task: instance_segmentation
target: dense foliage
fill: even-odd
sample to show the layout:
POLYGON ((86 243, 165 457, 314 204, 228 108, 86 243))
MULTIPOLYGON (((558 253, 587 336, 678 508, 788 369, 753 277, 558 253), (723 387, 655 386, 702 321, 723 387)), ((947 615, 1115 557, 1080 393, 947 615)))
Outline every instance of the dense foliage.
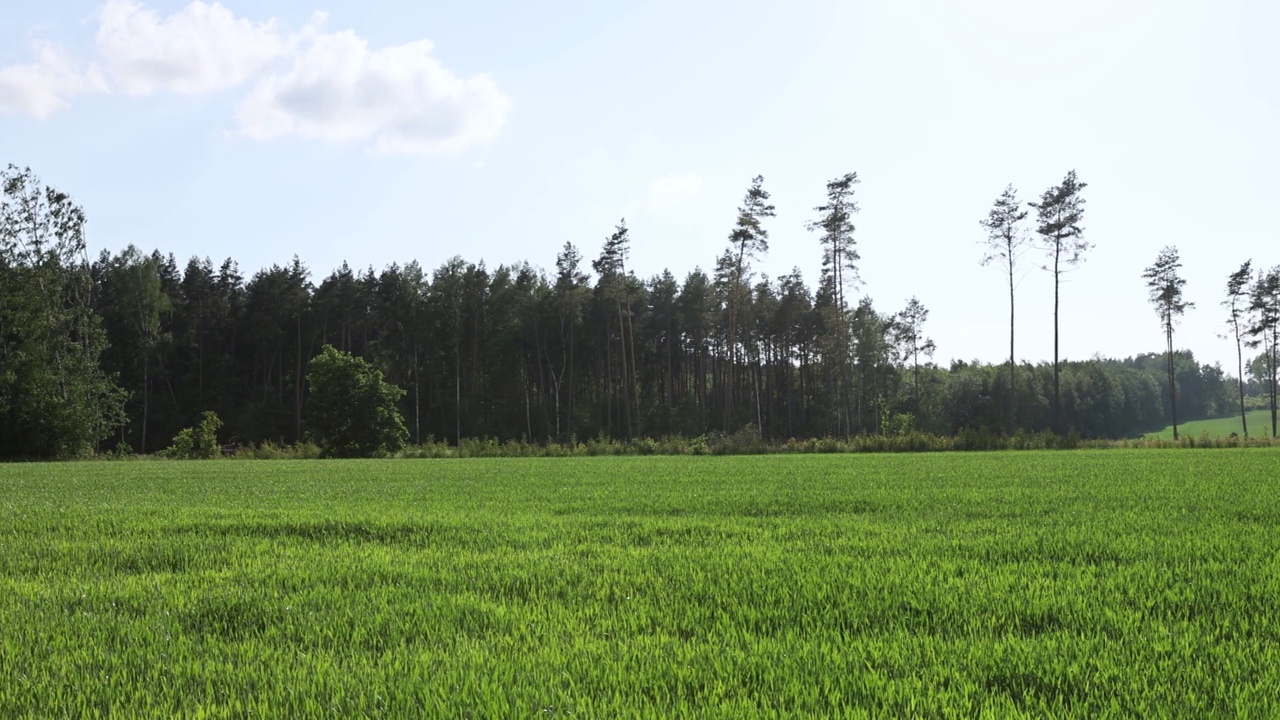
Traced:
POLYGON ((108 341, 90 301, 94 290, 85 256, 84 213, 66 194, 45 185, 31 172, 10 166, 0 173, 0 458, 77 456, 92 452, 97 442, 120 425, 123 396, 98 360, 108 341))
MULTIPOLYGON (((1052 364, 1021 365, 1016 393, 1010 393, 1008 366, 963 361, 940 367, 910 350, 923 348, 927 326, 911 333, 898 315, 879 312, 866 297, 844 316, 852 338, 847 361, 848 381, 833 394, 841 348, 831 346, 830 307, 806 286, 798 273, 755 285, 738 310, 739 361, 728 362, 728 288, 697 269, 679 283, 670 272, 648 279, 599 277, 593 285, 580 267, 565 263, 555 278, 527 266, 489 268, 454 258, 429 276, 414 263, 356 274, 344 265, 314 286, 301 262, 260 271, 245 282, 230 259, 216 271, 208 261, 192 260, 181 273, 172 258, 151 255, 171 307, 162 316, 148 385, 138 352, 108 351, 104 364, 132 392, 126 438, 140 448, 144 428, 159 445, 209 407, 227 422, 223 438, 290 443, 305 435, 305 368, 325 343, 365 359, 405 392, 398 404, 412 439, 483 437, 537 441, 604 436, 618 438, 734 432, 750 423, 768 439, 843 436, 847 417, 849 435, 911 430, 950 435, 966 428, 1004 433, 1013 404, 1019 429, 1036 432, 1052 429, 1052 364), (147 427, 142 412, 146 395, 152 396, 147 427), (736 384, 725 417, 730 378, 736 384), (848 393, 847 414, 839 399, 848 393)), ((1063 362, 1061 388, 1066 428, 1086 437, 1128 437, 1169 425, 1164 357, 1153 354, 1127 359, 1063 362)), ((1190 418, 1234 412, 1235 402, 1221 370, 1176 353, 1179 408, 1190 418)), ((114 345, 132 347, 128 319, 112 311, 111 282, 102 282, 98 303, 114 345)), ((114 259, 103 256, 94 272, 108 279, 114 259)))
POLYGON ((371 457, 397 452, 407 442, 407 432, 396 408, 396 401, 404 394, 402 390, 384 381, 381 372, 369 366, 364 360, 326 345, 318 356, 310 360, 307 380, 311 391, 306 414, 310 436, 327 457, 371 457))
MULTIPOLYGON (((775 279, 756 272, 751 264, 768 250, 767 226, 774 212, 761 178, 753 179, 714 270, 638 278, 627 264, 633 238, 624 222, 606 237, 594 261, 566 242, 551 275, 525 264, 492 268, 455 257, 429 272, 415 262, 356 272, 346 264, 319 279, 298 259, 245 276, 235 261, 192 258, 182 267, 173 256, 130 248, 87 262, 83 255, 83 214, 66 197, 11 169, 8 173, 0 249, 0 456, 63 456, 122 448, 153 453, 211 409, 222 419, 221 442, 291 444, 307 438, 308 365, 326 344, 363 359, 403 392, 397 406, 413 443, 474 437, 541 442, 600 437, 622 440, 737 432, 750 426, 768 441, 872 434, 1047 431, 1090 437, 1125 437, 1168 426, 1173 376, 1180 419, 1225 415, 1251 399, 1274 392, 1276 296, 1246 288, 1237 308, 1244 345, 1260 349, 1241 388, 1185 352, 1172 353, 1172 374, 1157 355, 1035 364, 934 363, 926 308, 914 298, 892 313, 855 293, 862 273, 855 238, 855 172, 833 179, 810 224, 822 270, 812 288, 797 270, 775 279)), ((985 221, 999 252, 1018 254, 1021 213, 1010 188, 1002 219, 985 221)), ((1071 261, 1083 250, 1076 227, 1045 222, 1054 249, 1071 261)))
POLYGON ((1280 450, 1169 452, 1107 450, 1072 453, 497 460, 215 463, 95 463, 0 467, 0 713, 5 718, 340 717, 724 717, 1270 718, 1280 716, 1280 613, 1277 607, 1280 499, 1273 486, 1280 450))

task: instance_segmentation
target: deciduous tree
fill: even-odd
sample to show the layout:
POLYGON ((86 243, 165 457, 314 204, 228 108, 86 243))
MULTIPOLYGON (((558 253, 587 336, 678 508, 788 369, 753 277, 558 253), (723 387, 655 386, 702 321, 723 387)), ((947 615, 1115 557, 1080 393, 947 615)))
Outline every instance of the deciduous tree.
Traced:
POLYGON ((55 458, 87 454, 123 420, 123 394, 100 367, 98 358, 106 345, 106 336, 91 305, 93 283, 85 250, 85 213, 67 194, 43 184, 31 171, 9 166, 0 173, 0 456, 55 458))
POLYGON ((408 433, 396 405, 404 391, 383 380, 383 374, 364 360, 326 344, 318 356, 310 360, 307 378, 311 391, 307 406, 307 423, 310 434, 325 455, 331 457, 370 457, 395 452, 403 448, 408 438, 408 433))

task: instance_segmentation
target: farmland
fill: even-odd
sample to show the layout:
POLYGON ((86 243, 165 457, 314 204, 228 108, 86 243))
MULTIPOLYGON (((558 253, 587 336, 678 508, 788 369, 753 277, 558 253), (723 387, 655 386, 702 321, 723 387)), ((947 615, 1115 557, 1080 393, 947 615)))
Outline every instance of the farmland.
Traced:
POLYGON ((1250 716, 1280 716, 1280 450, 1244 449, 826 456, 46 464, 0 467, 0 717, 493 717, 1250 716))
MULTIPOLYGON (((1228 417, 1188 421, 1179 424, 1179 432, 1182 437, 1198 437, 1205 433, 1212 438, 1225 437, 1233 433, 1242 434, 1241 417, 1237 414, 1228 417)), ((1250 435, 1254 437, 1271 437, 1271 418, 1269 409, 1255 409, 1246 413, 1250 435)), ((1172 425, 1158 432, 1150 433, 1146 436, 1152 438, 1172 439, 1173 435, 1172 425)))

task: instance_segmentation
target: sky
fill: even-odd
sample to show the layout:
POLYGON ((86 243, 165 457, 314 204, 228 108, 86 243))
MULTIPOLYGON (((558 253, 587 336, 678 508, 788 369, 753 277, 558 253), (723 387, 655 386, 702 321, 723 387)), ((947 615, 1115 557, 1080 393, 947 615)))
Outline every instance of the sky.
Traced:
MULTIPOLYGON (((1280 265, 1280 232, 1274 219, 1280 190, 1280 4, 1270 0, 894 0, 731 0, 376 2, 364 0, 105 0, 5 1, 0 20, 0 163, 27 167, 85 207, 90 256, 132 245, 188 257, 235 258, 246 275, 299 255, 318 283, 344 261, 358 269, 416 260, 429 271, 455 255, 495 266, 527 261, 552 273, 557 252, 570 241, 591 260, 621 218, 632 231, 631 267, 639 276, 713 269, 753 176, 762 175, 778 214, 766 222, 771 247, 754 269, 775 278, 797 267, 815 287, 821 258, 817 235, 806 230, 829 180, 856 171, 861 288, 882 312, 896 312, 915 296, 931 311, 924 330, 938 345, 936 360, 1002 361, 1008 353, 1008 290, 999 268, 981 266, 984 217, 1008 183, 1031 202, 1074 170, 1087 186, 1083 237, 1095 246, 1062 285, 1061 345, 1064 358, 1119 357, 1163 350, 1164 339, 1141 276, 1165 245, 1180 250, 1190 309, 1174 342, 1233 373, 1236 359, 1221 307, 1227 275, 1251 258, 1259 268, 1280 265)), ((1035 251, 1023 257, 1017 293, 1017 356, 1035 362, 1053 357, 1053 280, 1035 251)))

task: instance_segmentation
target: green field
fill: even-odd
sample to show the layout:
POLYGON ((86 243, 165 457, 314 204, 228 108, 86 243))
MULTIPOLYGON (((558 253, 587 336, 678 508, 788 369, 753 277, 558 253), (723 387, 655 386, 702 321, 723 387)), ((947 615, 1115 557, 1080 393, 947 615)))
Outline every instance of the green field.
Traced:
POLYGON ((1280 449, 807 456, 61 464, 0 466, 0 717, 577 717, 1278 717, 1280 708, 1280 449))
MULTIPOLYGON (((1180 437, 1199 437, 1206 432, 1210 438, 1228 437, 1231 433, 1242 434, 1242 426, 1239 414, 1230 417, 1189 421, 1178 425, 1180 437)), ((1271 418, 1269 409, 1247 411, 1246 415, 1250 437, 1271 437, 1271 418)), ((1148 438, 1172 439, 1174 429, 1170 426, 1161 431, 1147 434, 1148 438)))

